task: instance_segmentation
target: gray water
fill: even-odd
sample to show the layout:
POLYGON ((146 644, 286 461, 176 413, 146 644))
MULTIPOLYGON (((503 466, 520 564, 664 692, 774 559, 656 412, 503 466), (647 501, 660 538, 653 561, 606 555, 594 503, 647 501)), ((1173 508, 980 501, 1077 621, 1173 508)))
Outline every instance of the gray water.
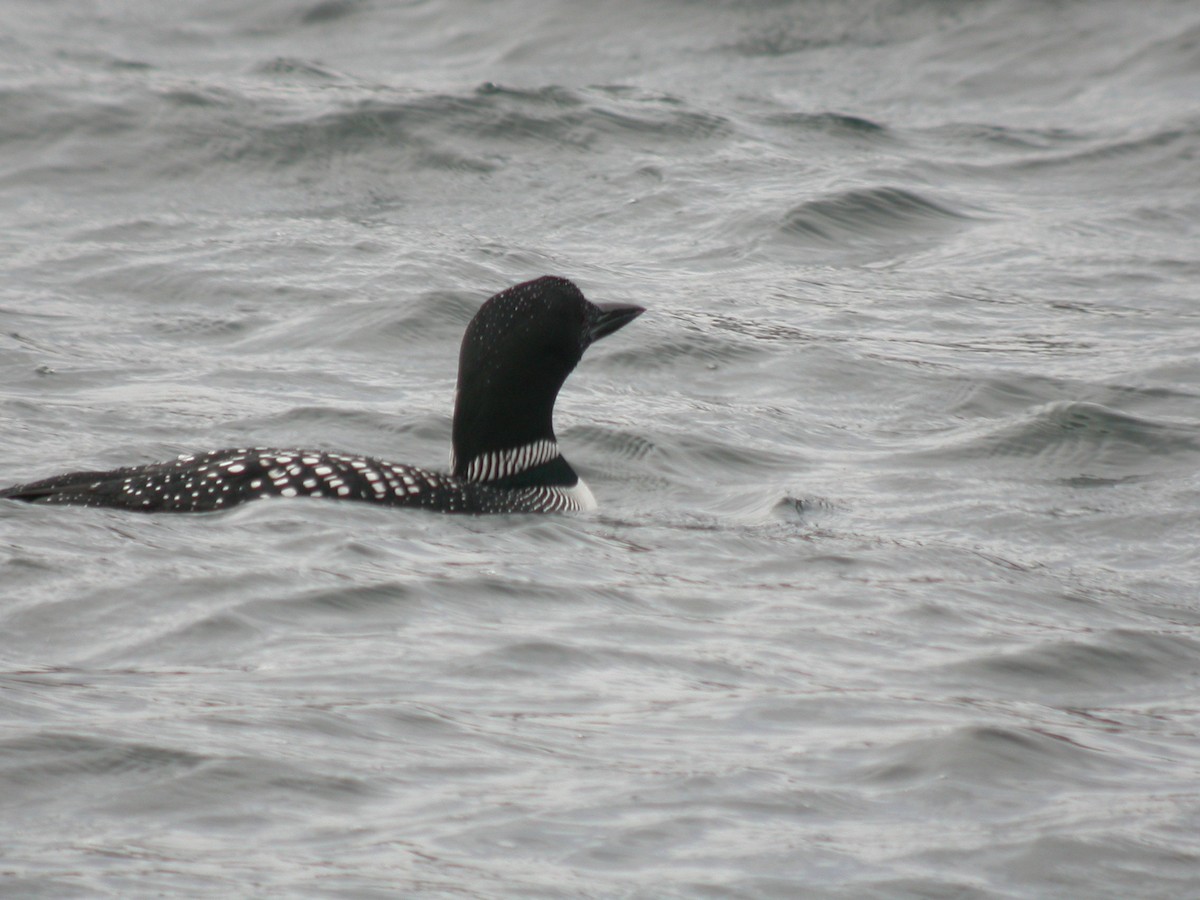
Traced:
POLYGON ((246 444, 344 449, 437 468, 446 464, 458 339, 488 294, 547 272, 572 277, 595 302, 639 302, 648 314, 590 351, 559 399, 558 438, 602 505, 582 516, 458 518, 309 500, 263 502, 208 516, 157 516, 0 503, 0 895, 16 897, 1200 897, 1200 226, 1200 7, 1191 2, 757 2, 201 2, 4 0, 0 63, 0 484, 246 444))

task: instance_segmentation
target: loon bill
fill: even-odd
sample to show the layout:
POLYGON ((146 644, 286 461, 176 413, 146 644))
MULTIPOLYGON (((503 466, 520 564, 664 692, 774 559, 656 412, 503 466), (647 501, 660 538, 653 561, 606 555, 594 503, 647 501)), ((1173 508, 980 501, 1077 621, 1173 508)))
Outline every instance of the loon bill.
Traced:
POLYGON ((559 452, 552 424, 554 403, 562 385, 591 343, 616 331, 645 311, 634 304, 592 304, 570 280, 546 276, 505 289, 486 301, 468 325, 461 346, 452 433, 451 472, 445 473, 368 457, 325 451, 263 448, 231 449, 184 455, 172 461, 103 471, 75 472, 0 490, 0 497, 36 503, 109 507, 151 512, 197 512, 217 510, 262 497, 322 497, 461 513, 551 512, 592 509, 596 504, 591 492, 559 452))

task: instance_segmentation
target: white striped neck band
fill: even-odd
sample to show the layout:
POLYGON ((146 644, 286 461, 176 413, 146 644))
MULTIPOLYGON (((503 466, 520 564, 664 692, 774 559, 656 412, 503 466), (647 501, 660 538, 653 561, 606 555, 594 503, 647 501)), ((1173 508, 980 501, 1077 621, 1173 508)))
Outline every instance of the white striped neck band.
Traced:
MULTIPOLYGON (((468 482, 489 482, 509 477, 547 463, 560 456, 559 448, 555 440, 540 440, 523 446, 482 453, 473 458, 468 465, 463 476, 468 482)), ((455 460, 451 458, 451 470, 455 470, 455 460)))

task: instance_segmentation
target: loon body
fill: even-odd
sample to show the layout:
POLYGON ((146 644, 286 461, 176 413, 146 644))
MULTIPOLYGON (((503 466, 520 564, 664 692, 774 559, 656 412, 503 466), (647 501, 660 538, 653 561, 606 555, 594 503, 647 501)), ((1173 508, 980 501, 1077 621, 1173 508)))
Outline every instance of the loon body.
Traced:
POLYGON ((623 327, 643 312, 642 306, 592 303, 567 279, 547 276, 506 289, 485 302, 468 326, 461 345, 452 435, 451 472, 447 473, 345 453, 271 448, 241 448, 185 455, 167 462, 102 471, 75 472, 0 490, 0 497, 38 503, 111 507, 150 512, 197 512, 218 510, 263 497, 323 497, 459 513, 554 512, 595 508, 591 492, 559 452, 552 425, 553 406, 560 388, 590 343, 623 327))

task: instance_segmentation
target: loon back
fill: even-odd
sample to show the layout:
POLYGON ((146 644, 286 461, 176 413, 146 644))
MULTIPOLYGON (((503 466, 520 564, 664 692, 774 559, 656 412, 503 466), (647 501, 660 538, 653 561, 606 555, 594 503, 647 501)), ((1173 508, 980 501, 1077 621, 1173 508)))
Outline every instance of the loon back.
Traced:
POLYGON ((460 351, 453 426, 450 474, 358 455, 311 450, 243 448, 184 455, 172 461, 103 471, 75 472, 0 490, 0 497, 38 503, 112 507, 152 512, 207 512, 267 496, 313 496, 465 513, 552 512, 594 508, 592 494, 559 452, 552 424, 554 404, 560 388, 591 343, 623 327, 645 310, 628 304, 593 304, 567 279, 546 276, 508 288, 486 301, 468 325, 460 351))

